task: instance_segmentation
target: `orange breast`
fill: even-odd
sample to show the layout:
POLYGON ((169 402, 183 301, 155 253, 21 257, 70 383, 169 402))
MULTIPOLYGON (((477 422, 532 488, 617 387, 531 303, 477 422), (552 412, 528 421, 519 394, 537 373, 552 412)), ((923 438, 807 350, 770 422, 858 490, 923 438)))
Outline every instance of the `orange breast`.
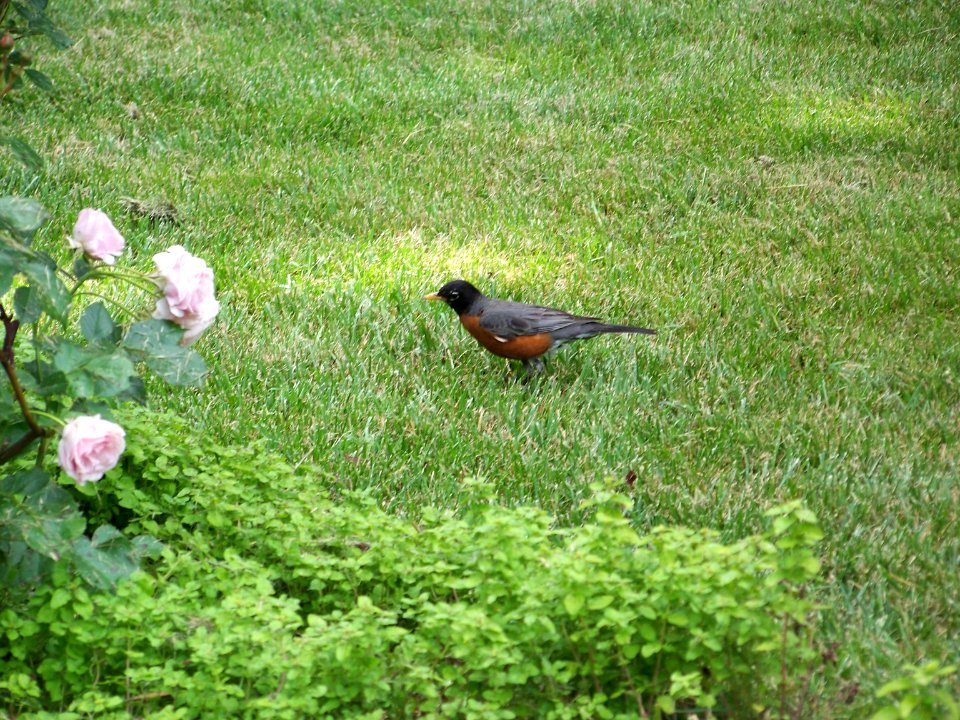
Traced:
POLYGON ((505 342, 499 340, 490 332, 480 326, 478 316, 460 315, 460 321, 470 334, 483 346, 492 353, 502 357, 513 359, 524 360, 540 356, 549 350, 552 344, 552 340, 549 334, 544 333, 517 337, 505 342))

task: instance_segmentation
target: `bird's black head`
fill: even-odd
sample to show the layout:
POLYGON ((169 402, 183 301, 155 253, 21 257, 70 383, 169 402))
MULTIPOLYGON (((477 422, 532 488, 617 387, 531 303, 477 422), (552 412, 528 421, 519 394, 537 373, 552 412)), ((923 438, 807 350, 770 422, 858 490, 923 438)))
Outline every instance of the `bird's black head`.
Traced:
POLYGON ((435 293, 425 296, 429 300, 440 300, 446 302, 459 316, 468 311, 475 301, 484 296, 471 284, 463 280, 458 279, 447 283, 435 293))

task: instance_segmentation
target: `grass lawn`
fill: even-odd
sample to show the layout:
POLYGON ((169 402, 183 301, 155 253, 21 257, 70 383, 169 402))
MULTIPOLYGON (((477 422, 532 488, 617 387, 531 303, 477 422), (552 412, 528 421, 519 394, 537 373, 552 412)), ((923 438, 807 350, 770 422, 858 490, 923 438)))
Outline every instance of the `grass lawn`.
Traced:
MULTIPOLYGON (((454 507, 464 479, 480 475, 497 483, 504 503, 539 503, 570 523, 591 480, 636 472, 634 521, 717 527, 730 539, 759 528, 764 508, 800 496, 819 516, 824 528, 821 639, 838 645, 838 665, 827 670, 823 693, 862 692, 853 705, 830 714, 854 717, 876 685, 904 661, 957 658, 960 633, 960 229, 960 9, 938 2, 532 2, 244 2, 119 0, 95 4, 71 0, 52 4, 53 16, 79 42, 62 54, 45 47, 37 63, 57 84, 52 98, 27 88, 3 101, 0 129, 19 132, 49 160, 45 174, 29 188, 56 216, 38 241, 54 248, 84 205, 100 207, 114 217, 140 268, 168 244, 181 243, 214 266, 223 309, 219 323, 198 345, 213 370, 204 390, 154 398, 225 442, 265 437, 292 461, 318 462, 335 488, 369 488, 386 508, 415 516, 423 504, 454 507), (419 298, 458 276, 495 295, 658 328, 657 337, 610 336, 564 349, 534 382, 517 383, 503 361, 480 350, 447 309, 419 298), (182 224, 153 225, 123 212, 124 196, 172 202, 182 224)), ((0 190, 23 189, 22 171, 12 168, 0 190)))

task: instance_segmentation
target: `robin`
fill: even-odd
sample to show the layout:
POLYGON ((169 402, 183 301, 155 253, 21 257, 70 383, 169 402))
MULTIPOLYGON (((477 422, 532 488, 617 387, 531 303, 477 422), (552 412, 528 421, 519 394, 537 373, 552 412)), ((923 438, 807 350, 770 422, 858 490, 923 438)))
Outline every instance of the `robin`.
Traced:
POLYGON ((528 371, 540 372, 545 368, 541 355, 570 341, 589 338, 606 333, 625 333, 656 334, 655 330, 631 326, 608 324, 596 318, 572 315, 557 309, 499 300, 485 296, 472 285, 464 280, 454 280, 443 286, 435 293, 425 296, 425 300, 442 300, 457 313, 462 324, 480 344, 495 355, 511 359, 521 360, 528 371))

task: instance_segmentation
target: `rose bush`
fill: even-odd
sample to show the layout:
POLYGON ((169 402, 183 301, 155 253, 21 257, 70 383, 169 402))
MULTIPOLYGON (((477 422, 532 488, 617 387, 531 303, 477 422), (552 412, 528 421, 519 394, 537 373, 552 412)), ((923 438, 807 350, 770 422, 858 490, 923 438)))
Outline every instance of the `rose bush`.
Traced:
MULTIPOLYGON (((101 479, 115 464, 124 446, 125 430, 109 419, 111 407, 132 400, 145 400, 139 368, 146 367, 171 384, 200 384, 207 370, 198 354, 181 347, 196 340, 218 313, 211 268, 179 246, 167 254, 175 260, 157 276, 113 267, 127 243, 104 211, 86 207, 79 214, 67 243, 79 251, 71 269, 32 244, 36 233, 50 217, 43 205, 25 196, 0 197, 0 321, 3 329, 0 361, 7 383, 0 383, 0 465, 9 465, 11 473, 0 476, 0 603, 31 589, 47 575, 55 561, 67 561, 90 584, 107 588, 136 568, 139 558, 158 549, 145 535, 128 541, 113 527, 104 523, 89 538, 83 534, 88 523, 79 507, 89 483, 101 479), (111 297, 104 282, 127 282, 163 300, 152 318, 137 320, 137 314, 111 297), (75 485, 64 489, 44 470, 46 450, 62 428, 56 460, 75 485), (35 468, 28 471, 24 454, 37 448, 35 468), (83 308, 79 304, 91 296, 102 299, 83 308), (30 339, 19 330, 31 325, 30 339), (107 306, 118 308, 120 322, 107 306)), ((63 49, 72 43, 47 16, 47 2, 0 0, 0 98, 29 81, 45 91, 52 88, 51 80, 35 68, 24 41, 41 34, 63 49)), ((44 162, 22 138, 0 134, 0 144, 32 173, 39 172, 44 162)))
MULTIPOLYGON (((178 245, 156 255, 157 275, 115 265, 127 242, 105 213, 92 207, 81 210, 67 243, 77 251, 72 266, 58 263, 54 256, 34 246, 34 237, 50 216, 38 202, 25 197, 0 197, 0 321, 3 327, 0 361, 8 383, 0 386, 0 465, 9 464, 13 471, 0 479, 0 595, 25 592, 47 575, 56 561, 68 560, 88 583, 107 588, 136 568, 139 557, 158 548, 146 536, 128 541, 111 525, 102 525, 88 538, 84 533, 87 521, 80 509, 84 496, 94 492, 84 486, 99 480, 115 466, 125 446, 125 430, 111 418, 111 409, 126 402, 146 400, 140 369, 144 367, 175 386, 201 384, 207 369, 200 355, 182 345, 193 343, 210 326, 220 308, 214 294, 214 272, 207 264, 178 245), (116 301, 108 288, 118 281, 142 290, 149 298, 141 311, 116 301), (45 470, 47 446, 60 435, 56 462, 75 484, 64 488, 45 470), (27 471, 24 455, 36 448, 35 468, 27 471), (32 326, 30 335, 18 332, 26 325, 32 326)), ((27 164, 24 153, 13 153, 27 164)))

